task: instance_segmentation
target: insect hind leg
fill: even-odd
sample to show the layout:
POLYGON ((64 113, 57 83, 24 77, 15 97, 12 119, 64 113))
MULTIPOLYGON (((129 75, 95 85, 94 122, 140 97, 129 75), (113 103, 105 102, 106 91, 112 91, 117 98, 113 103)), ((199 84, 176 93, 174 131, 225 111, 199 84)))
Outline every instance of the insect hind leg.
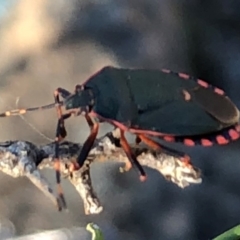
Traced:
POLYGON ((159 143, 155 141, 143 134, 137 134, 138 138, 144 143, 151 148, 157 151, 161 151, 162 150, 169 153, 170 154, 177 157, 187 166, 191 168, 192 168, 192 163, 191 165, 190 157, 184 153, 162 145, 159 143))
POLYGON ((127 157, 129 161, 126 161, 124 168, 120 168, 120 171, 129 171, 132 167, 132 165, 135 165, 139 171, 140 175, 140 179, 141 181, 145 181, 146 179, 146 174, 141 165, 138 161, 136 157, 132 152, 130 147, 124 135, 124 130, 119 129, 120 131, 120 144, 124 151, 127 156, 127 157))

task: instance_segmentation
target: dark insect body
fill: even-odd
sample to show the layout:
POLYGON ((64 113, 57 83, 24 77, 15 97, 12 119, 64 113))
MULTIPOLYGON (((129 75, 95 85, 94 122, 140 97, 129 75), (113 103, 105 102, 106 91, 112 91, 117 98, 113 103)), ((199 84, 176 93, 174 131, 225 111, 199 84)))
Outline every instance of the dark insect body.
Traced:
MULTIPOLYGON (((64 121, 72 115, 84 115, 90 128, 90 133, 77 160, 77 165, 73 166, 73 170, 81 167, 88 155, 96 138, 99 127, 99 122, 107 122, 120 129, 120 145, 124 150, 129 159, 124 168, 127 172, 134 165, 139 169, 141 180, 145 179, 146 175, 143 169, 131 151, 130 147, 124 135, 126 131, 136 135, 136 143, 142 142, 154 149, 158 150, 165 149, 172 151, 155 141, 150 137, 156 137, 169 142, 181 142, 189 146, 199 145, 208 146, 215 144, 226 144, 233 140, 237 140, 240 136, 239 119, 239 110, 221 89, 212 86, 206 82, 183 73, 176 73, 166 70, 122 69, 111 67, 104 67, 81 85, 77 85, 73 94, 62 88, 58 88, 54 93, 55 103, 40 107, 8 111, 4 113, 0 114, 0 117, 23 114, 29 111, 56 107, 58 115, 58 122, 56 134, 56 159, 58 159, 58 144, 66 135, 66 131, 64 125, 64 121), (62 114, 62 106, 64 106, 68 113, 62 114), (60 102, 60 95, 64 99, 60 102)), ((183 153, 177 152, 188 165, 190 158, 183 153)), ((59 168, 59 161, 56 161, 57 179, 58 184, 60 184, 59 168)), ((172 150, 175 155, 176 151, 172 150)))

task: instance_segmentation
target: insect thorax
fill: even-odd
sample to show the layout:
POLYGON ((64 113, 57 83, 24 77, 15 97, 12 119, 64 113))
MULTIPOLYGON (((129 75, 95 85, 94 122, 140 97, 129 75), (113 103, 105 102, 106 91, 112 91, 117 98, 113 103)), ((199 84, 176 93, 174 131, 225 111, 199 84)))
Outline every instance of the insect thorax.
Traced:
POLYGON ((78 91, 65 100, 65 103, 64 103, 66 110, 74 109, 78 109, 82 112, 89 112, 90 110, 90 109, 94 103, 93 95, 91 90, 89 89, 84 89, 78 91))

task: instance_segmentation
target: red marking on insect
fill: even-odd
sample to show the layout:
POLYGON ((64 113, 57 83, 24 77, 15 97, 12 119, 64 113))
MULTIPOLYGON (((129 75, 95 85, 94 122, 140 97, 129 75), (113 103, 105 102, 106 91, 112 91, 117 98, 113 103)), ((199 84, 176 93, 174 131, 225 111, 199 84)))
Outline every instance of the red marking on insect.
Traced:
POLYGON ((204 146, 212 146, 213 144, 210 140, 206 139, 202 139, 201 141, 201 145, 204 146))
POLYGON ((236 131, 232 129, 230 129, 228 133, 229 133, 229 137, 230 136, 232 140, 235 140, 239 138, 239 133, 236 131))
POLYGON ((195 146, 195 142, 191 139, 184 139, 184 142, 183 143, 188 146, 195 146))
POLYGON ((198 79, 197 81, 200 86, 201 84, 201 86, 206 88, 210 85, 208 83, 202 80, 198 79))
POLYGON ((225 94, 223 90, 216 87, 214 88, 214 92, 220 95, 224 95, 225 94))
POLYGON ((240 125, 236 125, 235 128, 236 131, 239 132, 240 132, 240 125))
POLYGON ((217 143, 220 145, 229 143, 229 142, 224 136, 220 135, 219 134, 216 138, 217 143))
POLYGON ((163 140, 170 142, 175 142, 175 137, 173 136, 166 136, 162 138, 165 139, 163 140))
POLYGON ((140 176, 140 180, 141 182, 145 182, 147 180, 147 176, 140 176))
POLYGON ((191 96, 189 92, 185 90, 182 90, 184 97, 185 101, 189 101, 191 98, 191 96))
MULTIPOLYGON (((158 131, 145 130, 133 128, 129 128, 128 131, 135 134, 142 134, 140 133, 153 136, 161 136, 159 137, 166 135, 165 133, 157 132, 158 131)), ((111 121, 113 125, 114 123, 117 127, 118 123, 118 122, 115 121, 111 121)))
POLYGON ((190 77, 190 76, 184 73, 178 73, 178 76, 184 79, 189 79, 190 77))
POLYGON ((170 73, 171 71, 167 69, 162 69, 161 71, 165 73, 170 73))
POLYGON ((129 131, 130 133, 137 134, 148 134, 152 136, 156 136, 160 137, 166 135, 165 133, 158 132, 149 130, 145 130, 129 127, 115 120, 111 119, 105 118, 96 113, 97 112, 91 111, 89 114, 89 116, 94 117, 96 117, 103 121, 108 122, 119 128, 124 131, 129 131))

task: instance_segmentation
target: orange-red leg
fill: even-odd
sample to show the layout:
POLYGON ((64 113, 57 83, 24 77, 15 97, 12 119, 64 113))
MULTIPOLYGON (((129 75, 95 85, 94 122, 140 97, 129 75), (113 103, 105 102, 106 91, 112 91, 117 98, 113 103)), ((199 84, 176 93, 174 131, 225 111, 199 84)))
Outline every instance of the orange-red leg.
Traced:
POLYGON ((82 149, 77 159, 78 167, 81 167, 86 159, 93 145, 98 133, 99 129, 99 123, 93 122, 91 118, 86 114, 85 117, 88 123, 91 130, 90 134, 87 139, 83 145, 82 149))
POLYGON ((190 161, 190 157, 187 155, 183 153, 172 149, 164 146, 162 146, 157 142, 155 141, 143 134, 138 134, 139 139, 143 142, 148 146, 153 149, 157 151, 162 150, 166 150, 171 153, 178 156, 186 165, 191 165, 190 161))
MULTIPOLYGON (((61 201, 62 208, 67 208, 66 202, 64 197, 63 190, 61 184, 60 164, 59 155, 59 143, 65 138, 67 134, 64 124, 64 119, 66 119, 70 117, 71 115, 71 113, 63 115, 60 103, 59 95, 61 94, 61 89, 59 89, 54 92, 54 98, 56 106, 57 114, 58 118, 58 122, 56 131, 55 146, 55 155, 54 162, 55 160, 54 167, 56 172, 57 190, 60 202, 61 201)), ((61 210, 61 206, 59 206, 59 210, 61 210)), ((65 91, 64 94, 66 94, 65 91)))
POLYGON ((94 123, 91 118, 87 113, 85 116, 85 118, 90 128, 91 131, 92 127, 93 129, 94 123))
POLYGON ((150 147, 155 150, 160 150, 162 149, 161 145, 153 140, 142 134, 139 134, 137 135, 140 140, 150 147))
MULTIPOLYGON (((68 91, 62 88, 58 88, 54 93, 55 106, 57 111, 58 121, 56 133, 55 146, 55 163, 56 177, 58 186, 58 190, 59 196, 63 203, 66 208, 66 203, 64 197, 61 185, 60 184, 60 169, 59 150, 59 143, 65 138, 67 134, 64 124, 64 120, 65 120, 72 116, 73 113, 74 115, 74 112, 71 112, 63 115, 62 112, 60 101, 60 95, 64 100, 72 94, 68 91)), ((75 164, 71 164, 73 165, 69 167, 70 171, 76 168, 75 164)))
POLYGON ((126 162, 124 168, 121 169, 124 171, 129 171, 132 167, 132 165, 134 165, 138 168, 140 175, 140 179, 141 181, 145 181, 146 179, 146 174, 142 167, 138 161, 136 157, 132 152, 130 147, 124 135, 124 131, 122 130, 120 130, 120 144, 128 158, 129 161, 126 162))

